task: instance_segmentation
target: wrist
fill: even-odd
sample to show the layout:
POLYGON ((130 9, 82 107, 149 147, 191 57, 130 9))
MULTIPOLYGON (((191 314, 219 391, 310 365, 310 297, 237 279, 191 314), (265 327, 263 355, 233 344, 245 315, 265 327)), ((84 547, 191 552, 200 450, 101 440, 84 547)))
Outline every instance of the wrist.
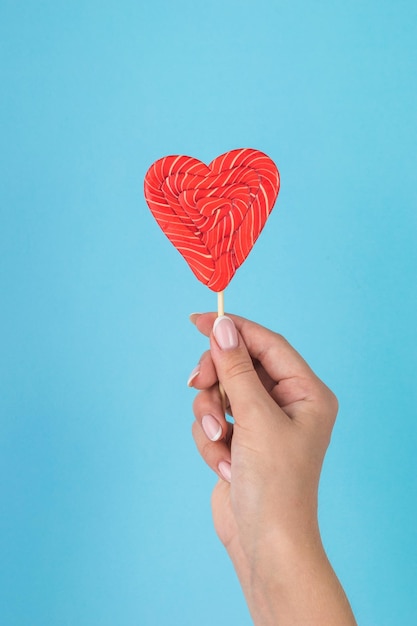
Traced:
POLYGON ((313 569, 320 568, 327 560, 321 539, 318 524, 312 524, 307 528, 290 533, 272 532, 265 534, 263 540, 259 539, 257 545, 248 561, 251 565, 250 574, 251 587, 256 593, 258 588, 265 591, 270 586, 284 588, 292 578, 301 575, 301 571, 308 568, 313 569))
POLYGON ((256 626, 272 626, 278 623, 283 626, 297 623, 315 626, 352 626, 356 624, 347 599, 339 582, 327 558, 317 525, 311 532, 294 534, 286 536, 270 534, 256 552, 246 559, 248 569, 246 573, 246 583, 244 591, 254 622, 256 626))

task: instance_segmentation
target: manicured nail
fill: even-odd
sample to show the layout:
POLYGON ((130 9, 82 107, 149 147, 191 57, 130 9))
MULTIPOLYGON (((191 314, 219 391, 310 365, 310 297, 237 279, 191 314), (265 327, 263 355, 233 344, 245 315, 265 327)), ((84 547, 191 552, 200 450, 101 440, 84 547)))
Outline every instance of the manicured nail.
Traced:
POLYGON ((221 475, 224 479, 226 481, 230 483, 231 481, 231 465, 229 462, 225 461, 221 461, 218 466, 218 469, 221 475))
POLYGON ((192 371, 187 381, 187 385, 188 387, 192 387, 193 386, 193 382, 200 372, 200 364, 198 364, 192 371))
POLYGON ((238 345, 238 336, 236 328, 232 319, 226 316, 221 316, 216 318, 213 327, 213 332, 216 340, 221 349, 225 350, 230 349, 235 349, 238 345))
POLYGON ((195 324, 198 318, 198 317, 202 314, 198 312, 194 312, 189 315, 189 317, 190 321, 194 324, 195 324))
POLYGON ((214 416, 207 414, 202 417, 202 426, 204 431, 206 435, 210 440, 214 442, 219 440, 222 434, 222 428, 220 424, 214 416))

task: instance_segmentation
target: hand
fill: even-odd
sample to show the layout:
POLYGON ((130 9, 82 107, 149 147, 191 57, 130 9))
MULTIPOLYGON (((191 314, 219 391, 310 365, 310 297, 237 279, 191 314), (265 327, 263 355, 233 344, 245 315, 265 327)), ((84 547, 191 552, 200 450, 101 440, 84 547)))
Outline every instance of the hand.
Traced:
POLYGON ((337 412, 337 399, 284 338, 252 322, 235 316, 216 318, 215 314, 194 315, 193 320, 200 332, 210 337, 210 351, 204 354, 190 381, 192 386, 200 390, 194 401, 195 422, 193 426, 193 434, 200 454, 220 478, 213 492, 212 505, 215 528, 234 564, 253 615, 261 623, 282 623, 335 624, 342 625, 355 623, 345 596, 327 560, 321 542, 317 519, 317 496, 320 472, 337 412), (218 384, 219 380, 226 393, 234 423, 226 423, 218 384), (305 585, 303 609, 299 602, 300 576, 305 585), (325 594, 317 604, 317 593, 321 588, 325 594), (328 599, 329 590, 334 594, 335 602, 328 599), (283 600, 277 590, 285 591, 283 600))

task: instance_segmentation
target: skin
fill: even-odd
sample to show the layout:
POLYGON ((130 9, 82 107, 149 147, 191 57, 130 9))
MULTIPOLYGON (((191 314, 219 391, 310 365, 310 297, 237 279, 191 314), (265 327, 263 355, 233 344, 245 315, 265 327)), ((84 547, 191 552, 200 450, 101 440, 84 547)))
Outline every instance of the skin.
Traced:
POLYGON ((190 316, 200 332, 210 338, 210 350, 202 355, 200 362, 189 384, 198 390, 193 407, 195 418, 193 434, 199 453, 219 478, 212 495, 212 509, 215 528, 234 565, 256 626, 305 626, 352 626, 356 623, 346 596, 326 556, 320 536, 317 514, 318 486, 323 461, 337 413, 338 403, 333 393, 313 372, 302 358, 283 337, 249 320, 231 315, 225 325, 237 347, 220 347, 222 331, 216 330, 217 341, 212 329, 217 314, 207 313, 190 316), (229 413, 233 416, 233 424, 226 421, 218 385, 219 380, 226 393, 229 413), (217 441, 211 441, 216 426, 217 441))

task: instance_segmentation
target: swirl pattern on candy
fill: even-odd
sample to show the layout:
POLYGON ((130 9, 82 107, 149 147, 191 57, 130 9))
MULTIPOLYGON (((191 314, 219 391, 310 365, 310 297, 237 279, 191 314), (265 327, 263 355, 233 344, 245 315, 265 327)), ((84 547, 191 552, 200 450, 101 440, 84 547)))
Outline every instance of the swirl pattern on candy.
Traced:
POLYGON ((222 291, 229 283, 252 249, 273 207, 279 191, 280 181, 278 169, 272 160, 261 151, 245 148, 230 151, 214 159, 208 166, 194 158, 186 156, 167 156, 156 161, 146 173, 144 186, 145 198, 153 215, 164 233, 185 259, 198 280, 216 292, 222 291))

